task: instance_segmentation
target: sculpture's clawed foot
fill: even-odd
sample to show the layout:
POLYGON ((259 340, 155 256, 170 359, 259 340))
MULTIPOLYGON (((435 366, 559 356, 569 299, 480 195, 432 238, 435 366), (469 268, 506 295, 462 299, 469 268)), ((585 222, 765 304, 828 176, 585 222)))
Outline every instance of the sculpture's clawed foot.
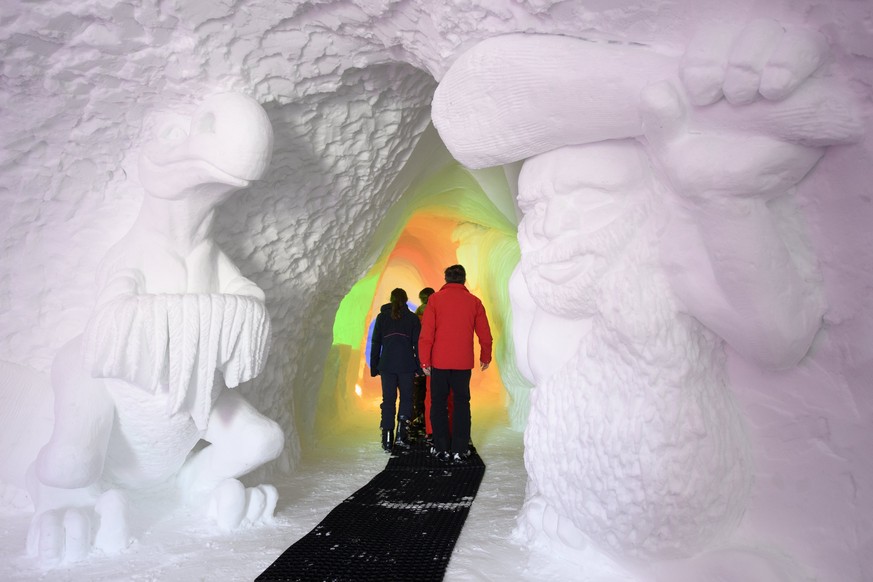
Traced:
POLYGON ((277 489, 273 485, 263 484, 254 487, 246 488, 238 479, 226 479, 213 490, 209 501, 208 514, 218 525, 222 530, 227 531, 233 530, 245 525, 261 523, 268 523, 272 521, 278 497, 277 489))
POLYGON ((127 506, 124 496, 116 490, 111 490, 104 493, 93 507, 83 506, 60 507, 38 513, 31 522, 27 540, 27 553, 45 564, 73 563, 84 559, 95 549, 110 554, 118 553, 127 547, 131 540, 128 527, 127 506))

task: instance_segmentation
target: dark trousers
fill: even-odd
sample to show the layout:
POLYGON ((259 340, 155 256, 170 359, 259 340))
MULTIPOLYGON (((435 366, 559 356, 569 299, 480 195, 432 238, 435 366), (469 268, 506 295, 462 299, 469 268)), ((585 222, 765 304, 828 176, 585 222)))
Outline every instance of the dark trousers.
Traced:
POLYGON ((395 425, 395 417, 397 394, 398 388, 400 393, 400 402, 399 415, 407 419, 411 419, 412 411, 412 397, 414 372, 404 373, 387 373, 383 372, 380 374, 382 386, 381 425, 382 430, 393 430, 395 425))
POLYGON ((431 374, 431 418, 433 429, 433 444, 438 452, 449 451, 453 453, 467 453, 469 446, 471 425, 470 404, 470 388, 471 370, 447 370, 433 368, 431 374), (451 432, 449 428, 448 411, 448 401, 450 390, 453 398, 453 415, 451 432))
POLYGON ((412 418, 416 419, 421 416, 424 421, 425 405, 425 401, 427 389, 427 376, 415 376, 413 384, 413 409, 412 418))

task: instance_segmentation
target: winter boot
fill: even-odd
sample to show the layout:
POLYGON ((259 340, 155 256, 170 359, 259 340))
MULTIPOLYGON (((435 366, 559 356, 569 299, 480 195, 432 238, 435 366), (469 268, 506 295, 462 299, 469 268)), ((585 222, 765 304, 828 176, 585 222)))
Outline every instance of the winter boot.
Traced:
POLYGON ((407 449, 411 447, 410 440, 410 420, 404 417, 399 417, 399 424, 397 436, 397 446, 407 449))
POLYGON ((394 439, 394 430, 386 430, 382 429, 382 447, 385 451, 390 452, 392 451, 394 439))

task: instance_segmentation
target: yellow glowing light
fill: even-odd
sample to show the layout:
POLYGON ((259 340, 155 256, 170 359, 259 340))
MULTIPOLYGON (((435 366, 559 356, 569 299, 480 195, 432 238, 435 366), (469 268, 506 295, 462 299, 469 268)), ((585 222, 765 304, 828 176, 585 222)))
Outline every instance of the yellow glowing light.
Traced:
POLYGON ((362 397, 362 389, 360 385, 356 383, 355 388, 355 393, 359 398, 362 397))

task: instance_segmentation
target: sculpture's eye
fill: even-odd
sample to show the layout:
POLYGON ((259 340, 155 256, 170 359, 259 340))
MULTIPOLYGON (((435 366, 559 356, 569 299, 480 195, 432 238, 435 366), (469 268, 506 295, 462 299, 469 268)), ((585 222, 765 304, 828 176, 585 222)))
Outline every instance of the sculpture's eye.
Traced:
POLYGON ((211 111, 200 116, 192 122, 191 135, 207 134, 211 134, 215 133, 215 116, 211 111))
POLYGON ((524 214, 528 214, 532 212, 534 205, 533 201, 526 198, 519 196, 517 200, 519 208, 524 214))
POLYGON ((158 136, 161 141, 168 142, 177 142, 185 139, 187 135, 184 129, 178 125, 170 124, 162 128, 159 133, 158 136))
POLYGON ((548 196, 542 190, 540 186, 521 188, 518 194, 517 200, 520 210, 526 214, 539 211, 540 215, 544 210, 548 202, 548 196))
POLYGON ((585 187, 573 191, 569 193, 556 195, 550 200, 544 220, 544 232, 551 237, 556 237, 568 232, 577 231, 588 233, 594 232, 606 226, 622 215, 628 206, 629 197, 627 192, 616 192, 594 187, 585 187))

